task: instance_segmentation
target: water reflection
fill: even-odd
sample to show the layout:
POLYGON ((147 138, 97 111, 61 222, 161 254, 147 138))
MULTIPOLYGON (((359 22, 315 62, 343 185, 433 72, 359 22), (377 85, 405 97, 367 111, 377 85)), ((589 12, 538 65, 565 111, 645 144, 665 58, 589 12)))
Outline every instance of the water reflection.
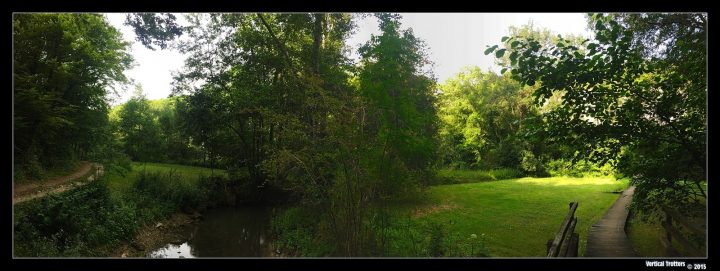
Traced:
POLYGON ((271 209, 262 207, 246 207, 244 208, 222 208, 210 210, 204 214, 203 220, 187 228, 185 234, 189 241, 180 245, 174 245, 170 244, 151 253, 150 257, 170 258, 215 257, 265 257, 273 255, 270 245, 270 223, 271 209))
POLYGON ((180 245, 169 244, 166 246, 155 251, 151 253, 150 257, 153 258, 196 258, 192 253, 192 249, 190 245, 189 246, 187 242, 180 245))

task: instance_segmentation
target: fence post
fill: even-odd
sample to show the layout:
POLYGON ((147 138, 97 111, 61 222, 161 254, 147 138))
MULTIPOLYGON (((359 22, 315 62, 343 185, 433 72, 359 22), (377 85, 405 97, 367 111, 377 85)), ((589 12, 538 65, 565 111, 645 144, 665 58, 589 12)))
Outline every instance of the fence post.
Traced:
POLYGON ((574 230, 577 219, 574 214, 578 206, 578 202, 571 202, 569 205, 569 210, 558 232, 550 244, 547 255, 547 257, 551 257, 566 256, 570 240, 574 234, 574 230))

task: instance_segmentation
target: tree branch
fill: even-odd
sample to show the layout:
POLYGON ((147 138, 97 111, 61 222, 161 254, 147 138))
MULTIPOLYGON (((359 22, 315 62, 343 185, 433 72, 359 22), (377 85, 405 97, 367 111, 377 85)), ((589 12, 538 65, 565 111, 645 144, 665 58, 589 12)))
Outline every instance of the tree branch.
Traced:
POLYGON ((257 15, 263 25, 269 33, 272 38, 275 42, 278 49, 282 52, 285 57, 285 59, 288 63, 289 67, 292 68, 292 64, 291 59, 285 47, 280 40, 279 40, 270 26, 264 18, 261 13, 257 13, 257 15))

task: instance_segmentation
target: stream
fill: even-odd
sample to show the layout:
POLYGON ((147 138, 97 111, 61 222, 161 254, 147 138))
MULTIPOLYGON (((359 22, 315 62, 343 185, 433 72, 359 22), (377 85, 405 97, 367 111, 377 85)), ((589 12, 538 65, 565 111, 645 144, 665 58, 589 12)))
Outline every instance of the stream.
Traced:
POLYGON ((272 249, 270 237, 270 220, 273 210, 269 207, 223 207, 225 208, 212 209, 203 214, 203 219, 186 227, 183 233, 187 238, 187 242, 180 244, 169 244, 150 253, 149 258, 185 258, 208 257, 270 257, 275 256, 272 249))

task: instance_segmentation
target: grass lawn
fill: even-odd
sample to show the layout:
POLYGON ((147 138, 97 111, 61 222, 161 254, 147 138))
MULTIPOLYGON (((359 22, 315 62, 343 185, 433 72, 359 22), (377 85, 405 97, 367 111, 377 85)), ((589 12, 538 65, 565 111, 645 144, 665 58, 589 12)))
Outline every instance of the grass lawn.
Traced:
POLYGON ((138 174, 144 170, 147 172, 168 172, 172 171, 184 181, 193 182, 197 181, 199 176, 209 176, 212 174, 226 174, 225 170, 180 165, 174 164, 152 163, 146 163, 132 162, 132 171, 127 173, 123 176, 117 173, 108 173, 107 180, 108 187, 113 193, 124 192, 131 187, 137 179, 138 174))
POLYGON ((421 205, 419 214, 411 204, 399 204, 396 211, 408 213, 413 211, 417 220, 439 223, 447 226, 449 231, 464 236, 475 235, 484 237, 488 254, 493 257, 544 257, 546 252, 546 241, 554 237, 567 213, 570 201, 578 201, 579 205, 576 214, 578 221, 577 231, 580 235, 580 255, 584 254, 589 228, 601 218, 620 194, 609 193, 627 188, 627 181, 618 181, 608 177, 597 177, 575 178, 566 177, 534 178, 528 177, 518 179, 462 184, 436 186, 429 189, 428 201, 421 205))

